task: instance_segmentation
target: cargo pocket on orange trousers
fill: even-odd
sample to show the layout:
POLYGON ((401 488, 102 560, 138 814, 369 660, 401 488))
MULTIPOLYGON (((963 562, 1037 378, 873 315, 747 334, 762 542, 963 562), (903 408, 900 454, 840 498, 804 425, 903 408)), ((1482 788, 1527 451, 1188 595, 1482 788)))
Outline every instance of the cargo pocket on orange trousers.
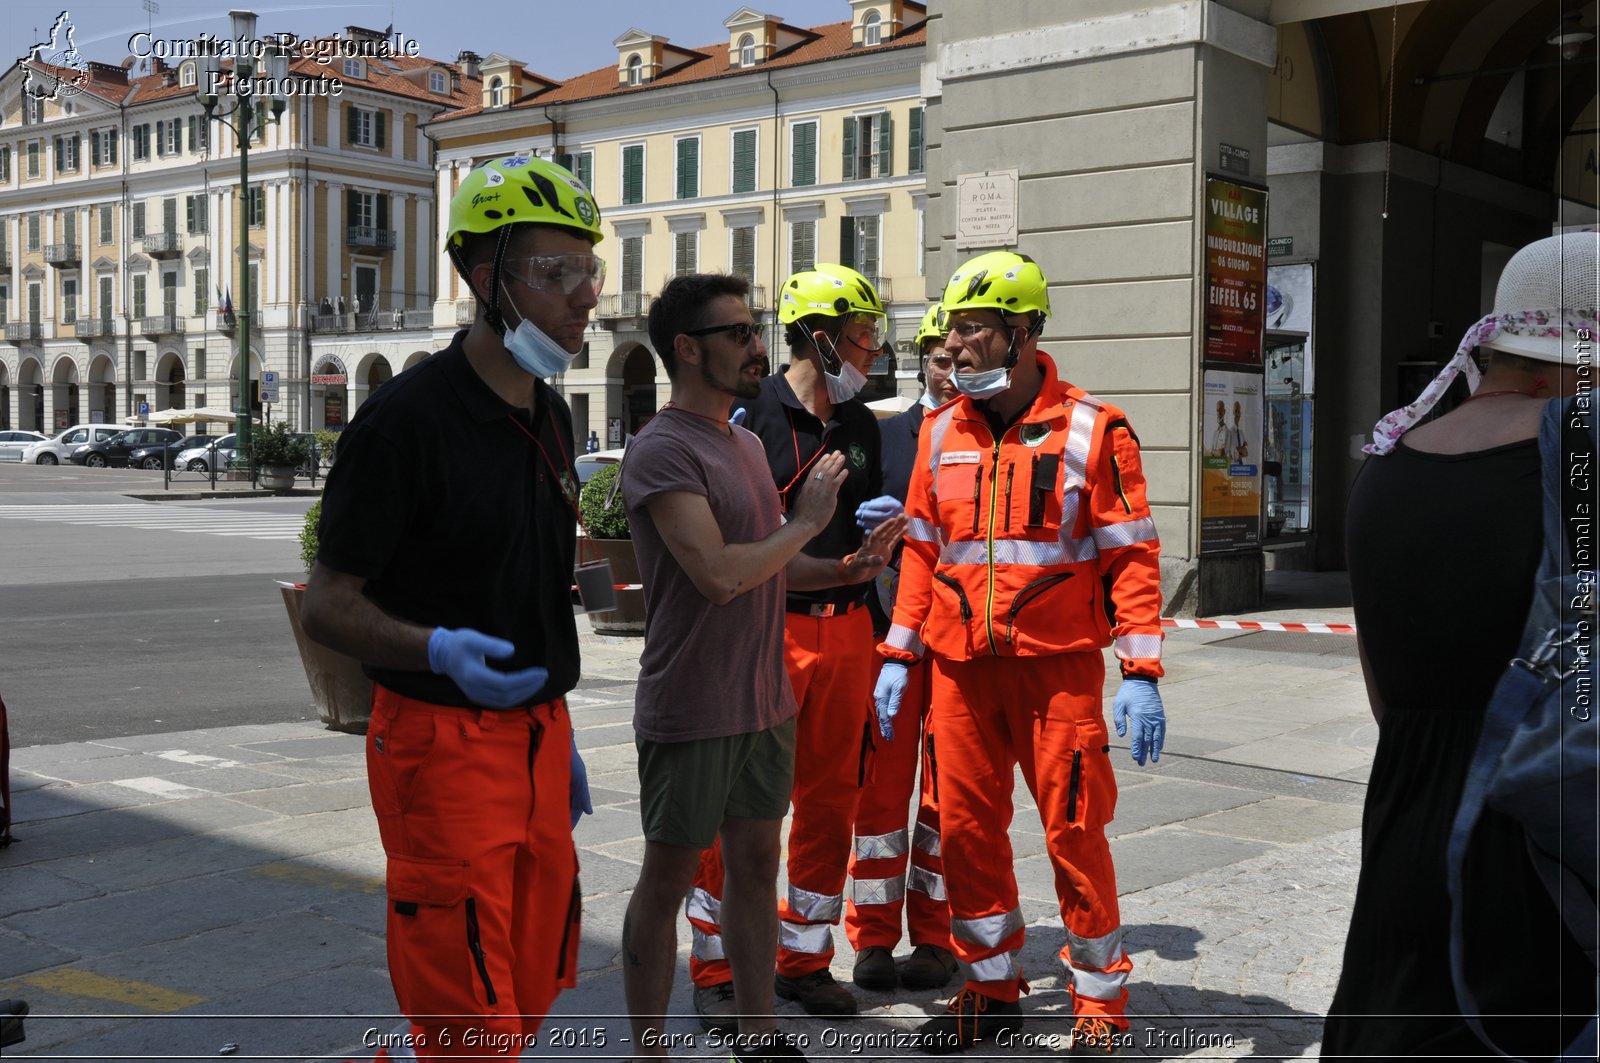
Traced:
POLYGON ((387 890, 392 912, 389 922, 391 971, 403 1010, 438 1015, 473 1015, 498 1003, 480 930, 476 900, 469 893, 470 864, 464 861, 438 860, 390 855, 387 866, 387 890))
POLYGON ((1109 742, 1103 723, 1096 721, 1080 721, 1075 727, 1075 741, 1069 756, 1070 765, 1066 801, 1066 823, 1069 827, 1091 829, 1102 828, 1112 820, 1116 797, 1115 778, 1109 754, 1109 742))

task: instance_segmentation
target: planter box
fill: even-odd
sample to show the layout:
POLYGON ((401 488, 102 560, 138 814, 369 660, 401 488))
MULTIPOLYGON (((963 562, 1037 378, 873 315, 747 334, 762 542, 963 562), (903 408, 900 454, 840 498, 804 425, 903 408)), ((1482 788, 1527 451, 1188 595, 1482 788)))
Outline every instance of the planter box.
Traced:
POLYGON ((315 642, 304 634, 299 617, 304 588, 284 586, 280 588, 303 665, 311 690, 313 706, 317 709, 320 720, 331 729, 356 734, 366 734, 371 708, 372 683, 364 674, 358 661, 315 642))
MULTIPOLYGON (((589 618, 594 631, 601 635, 643 636, 645 629, 645 603, 643 590, 618 590, 617 595, 618 609, 591 613, 589 618)), ((640 577, 631 539, 585 539, 580 541, 579 557, 593 558, 597 554, 610 562, 615 583, 620 585, 640 583, 640 577)))
POLYGON ((263 464, 259 469, 258 482, 262 488, 285 494, 293 489, 295 482, 295 466, 287 465, 263 464))

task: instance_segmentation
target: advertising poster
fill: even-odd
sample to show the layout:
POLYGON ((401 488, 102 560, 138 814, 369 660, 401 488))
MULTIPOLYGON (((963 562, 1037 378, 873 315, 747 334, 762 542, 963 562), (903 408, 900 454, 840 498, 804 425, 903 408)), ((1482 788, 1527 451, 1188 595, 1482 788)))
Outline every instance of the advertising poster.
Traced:
POLYGON ((1266 306, 1266 329, 1306 333, 1300 356, 1300 365, 1294 373, 1301 392, 1308 395, 1314 393, 1313 325, 1314 319, 1314 267, 1312 263, 1299 263, 1269 267, 1267 273, 1266 306))
POLYGON ((1261 545, 1261 450, 1263 443, 1263 378, 1260 373, 1208 370, 1204 377, 1204 417, 1201 439, 1201 552, 1212 553, 1257 548, 1261 545))
POLYGON ((1204 361, 1260 366, 1266 297, 1267 190, 1210 176, 1206 180, 1205 219, 1206 264, 1205 269, 1206 303, 1204 361))

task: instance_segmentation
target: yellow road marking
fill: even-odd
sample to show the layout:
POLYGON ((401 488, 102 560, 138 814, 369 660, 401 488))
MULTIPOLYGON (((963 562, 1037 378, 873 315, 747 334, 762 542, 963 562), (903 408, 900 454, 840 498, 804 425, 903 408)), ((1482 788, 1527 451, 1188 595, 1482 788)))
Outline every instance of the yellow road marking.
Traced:
POLYGON ((110 977, 86 971, 64 968, 25 976, 18 980, 23 984, 67 995, 106 1001, 163 1013, 179 1011, 206 1002, 206 998, 176 991, 136 980, 110 977))
POLYGON ((327 889, 358 892, 368 894, 383 892, 384 884, 383 879, 351 873, 335 871, 290 863, 282 862, 257 867, 254 873, 288 882, 327 889))

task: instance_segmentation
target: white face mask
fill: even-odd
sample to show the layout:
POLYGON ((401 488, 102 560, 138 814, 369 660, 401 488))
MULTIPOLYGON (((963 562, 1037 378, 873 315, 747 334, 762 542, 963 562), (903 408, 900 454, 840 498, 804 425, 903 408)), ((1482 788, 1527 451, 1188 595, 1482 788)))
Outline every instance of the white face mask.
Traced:
POLYGON ((1009 388, 1010 381, 1010 369, 1005 366, 985 372, 957 372, 952 375, 951 380, 958 392, 970 399, 977 400, 990 398, 1000 394, 1009 388))
POLYGON ((508 329, 503 338, 503 343, 520 367, 537 378, 547 379, 565 371, 576 356, 575 352, 569 352, 527 319, 523 318, 514 329, 508 329))
POLYGON ((930 410, 934 409, 943 404, 935 396, 931 390, 924 392, 920 400, 920 404, 924 407, 930 410))
MULTIPOLYGON (((830 402, 839 403, 847 401, 854 397, 867 382, 866 376, 838 354, 837 345, 829 340, 834 360, 839 362, 840 370, 838 374, 829 373, 826 368, 826 360, 820 357, 821 347, 816 348, 818 352, 817 363, 823 367, 823 377, 830 402)), ((813 335, 814 344, 826 339, 821 333, 813 335)))

